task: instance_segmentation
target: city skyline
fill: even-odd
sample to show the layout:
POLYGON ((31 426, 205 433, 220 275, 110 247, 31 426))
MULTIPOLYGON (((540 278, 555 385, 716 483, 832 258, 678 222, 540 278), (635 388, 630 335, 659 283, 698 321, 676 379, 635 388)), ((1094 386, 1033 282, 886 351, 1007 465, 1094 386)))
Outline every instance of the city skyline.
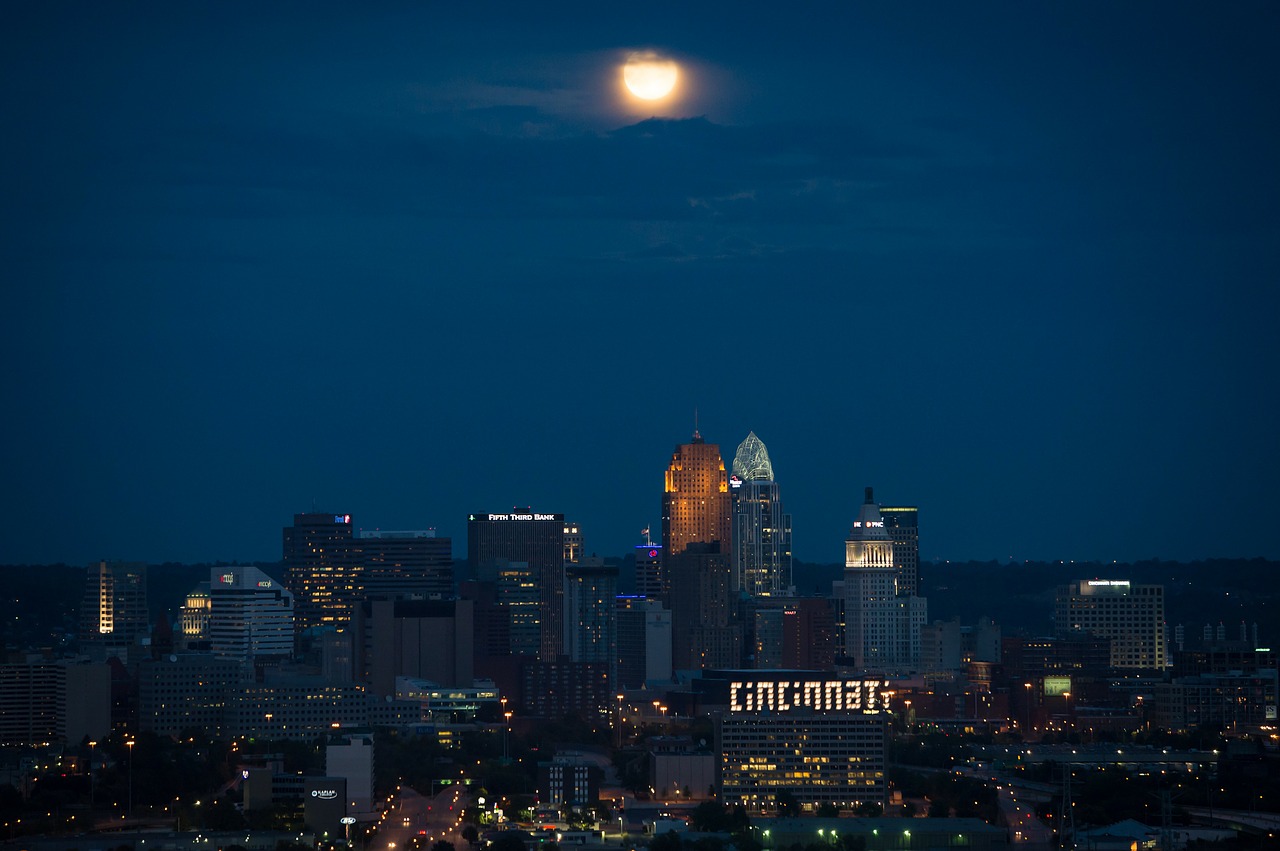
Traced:
POLYGON ((1226 7, 1008 4, 938 8, 651 3, 643 15, 589 5, 469 7, 276 7, 28 5, 13 12, 0 36, 0 107, 9 120, 0 143, 0 352, 9 368, 0 387, 0 511, 16 532, 0 544, 0 564, 274 560, 279 528, 312 507, 352 513, 361 529, 424 529, 463 541, 467 510, 518 505, 565 515, 583 526, 587 553, 622 555, 658 526, 663 462, 695 429, 727 449, 753 431, 768 445, 801 562, 835 563, 867 485, 888 504, 920 507, 922 560, 1121 560, 1280 556, 1274 481, 1280 479, 1277 236, 1280 56, 1271 43, 1280 7, 1251 1, 1226 7), (622 63, 649 51, 680 67, 679 86, 668 99, 642 102, 622 90, 622 63))

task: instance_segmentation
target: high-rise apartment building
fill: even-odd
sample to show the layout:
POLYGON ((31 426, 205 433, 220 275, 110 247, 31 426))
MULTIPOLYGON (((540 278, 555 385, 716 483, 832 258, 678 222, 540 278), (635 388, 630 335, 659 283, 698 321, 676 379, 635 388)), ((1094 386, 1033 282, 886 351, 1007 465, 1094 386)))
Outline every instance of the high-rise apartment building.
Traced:
POLYGON ((294 525, 283 528, 283 557, 285 586, 294 598, 296 628, 300 632, 328 626, 342 626, 351 620, 353 606, 359 598, 360 588, 359 566, 353 554, 353 531, 351 515, 320 512, 294 514, 294 525))
POLYGON ((1165 636, 1164 609, 1164 589, 1162 585, 1135 585, 1127 580, 1094 579, 1077 581, 1057 589, 1055 601, 1055 631, 1058 636, 1066 637, 1090 634, 1111 640, 1111 667, 1163 670, 1170 664, 1165 636))
POLYGON ((210 572, 210 598, 208 629, 211 652, 217 657, 234 659, 242 662, 270 657, 280 658, 292 655, 294 639, 293 595, 265 572, 254 566, 213 567, 210 572))
POLYGON ((144 563, 103 562, 89 566, 81 611, 81 641, 90 646, 94 656, 124 655, 127 660, 127 651, 130 646, 148 634, 149 626, 147 595, 147 569, 144 563))
POLYGON ((479 577, 482 566, 500 560, 526 563, 532 573, 538 593, 540 638, 538 656, 545 661, 554 661, 563 653, 564 589, 564 515, 514 510, 507 513, 472 513, 468 519, 468 559, 472 575, 479 577))
POLYGON ((451 538, 437 536, 435 529, 401 531, 359 531, 353 543, 353 562, 359 566, 360 599, 447 599, 453 596, 453 570, 451 538))
POLYGON ((791 516, 783 511, 779 490, 766 445, 751 431, 738 448, 733 461, 729 487, 733 524, 732 530, 734 582, 738 589, 752 596, 783 594, 790 586, 792 574, 791 516))
POLYGON ((731 551, 732 525, 728 478, 718 445, 706 443, 696 430, 691 442, 676 446, 666 472, 662 506, 662 540, 664 555, 669 559, 680 554, 692 543, 718 543, 726 559, 731 551))
POLYGON ((601 663, 608 669, 610 684, 617 682, 617 618, 616 605, 618 570, 615 566, 606 566, 600 557, 586 557, 579 563, 566 566, 565 584, 565 624, 564 651, 572 661, 601 663))
POLYGON ((859 669, 883 672, 908 671, 917 666, 920 658, 920 631, 927 621, 926 601, 918 597, 898 594, 898 572, 893 545, 871 488, 867 488, 864 503, 846 541, 846 560, 844 578, 845 606, 845 653, 859 669))
POLYGON ((898 574, 898 594, 904 596, 918 595, 919 538, 918 533, 918 508, 914 506, 880 506, 881 515, 885 523, 885 529, 893 544, 894 558, 898 574))

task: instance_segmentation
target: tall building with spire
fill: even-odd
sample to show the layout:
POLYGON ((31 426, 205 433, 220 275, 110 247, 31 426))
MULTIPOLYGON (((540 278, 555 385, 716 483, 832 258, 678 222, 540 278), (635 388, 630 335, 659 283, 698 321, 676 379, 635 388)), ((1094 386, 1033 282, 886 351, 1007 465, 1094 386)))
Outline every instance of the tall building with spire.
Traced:
POLYGON ((791 585, 792 570, 791 517, 783 511, 779 490, 766 446, 752 431, 738 447, 732 466, 732 474, 729 480, 732 518, 732 563, 735 588, 753 596, 769 596, 785 592, 791 585))
POLYGON ((846 540, 846 562, 844 576, 845 611, 845 654, 859 669, 882 672, 906 672, 918 666, 920 655, 920 631, 927 620, 927 602, 911 594, 900 594, 898 583, 899 571, 895 558, 894 543, 887 530, 879 507, 874 501, 872 487, 865 490, 865 500, 846 540))
POLYGON ((692 543, 719 543, 723 554, 731 551, 731 509, 726 469, 717 444, 706 443, 696 429, 691 442, 677 445, 666 472, 662 505, 662 540, 664 555, 669 559, 680 554, 692 543))

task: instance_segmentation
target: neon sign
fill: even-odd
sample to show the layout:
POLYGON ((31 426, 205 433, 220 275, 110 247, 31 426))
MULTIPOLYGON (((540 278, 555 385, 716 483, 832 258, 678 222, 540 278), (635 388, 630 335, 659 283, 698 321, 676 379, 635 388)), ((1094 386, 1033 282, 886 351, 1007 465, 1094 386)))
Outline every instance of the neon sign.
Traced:
POLYGON ((874 714, 887 709, 887 700, 881 689, 888 684, 880 680, 793 680, 744 682, 740 681, 730 682, 729 712, 773 712, 838 711, 874 714))

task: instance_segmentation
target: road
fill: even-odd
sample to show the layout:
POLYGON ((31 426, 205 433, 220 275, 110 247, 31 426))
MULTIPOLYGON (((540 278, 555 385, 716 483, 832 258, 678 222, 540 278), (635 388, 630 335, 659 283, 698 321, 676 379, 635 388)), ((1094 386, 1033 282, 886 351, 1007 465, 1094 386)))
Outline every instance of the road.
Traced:
POLYGON ((405 785, 382 819, 378 834, 369 847, 370 851, 407 851, 415 837, 427 848, 441 840, 453 843, 458 848, 466 847, 466 843, 458 832, 461 826, 461 815, 464 807, 471 803, 470 797, 461 786, 446 786, 433 797, 428 797, 405 785))

